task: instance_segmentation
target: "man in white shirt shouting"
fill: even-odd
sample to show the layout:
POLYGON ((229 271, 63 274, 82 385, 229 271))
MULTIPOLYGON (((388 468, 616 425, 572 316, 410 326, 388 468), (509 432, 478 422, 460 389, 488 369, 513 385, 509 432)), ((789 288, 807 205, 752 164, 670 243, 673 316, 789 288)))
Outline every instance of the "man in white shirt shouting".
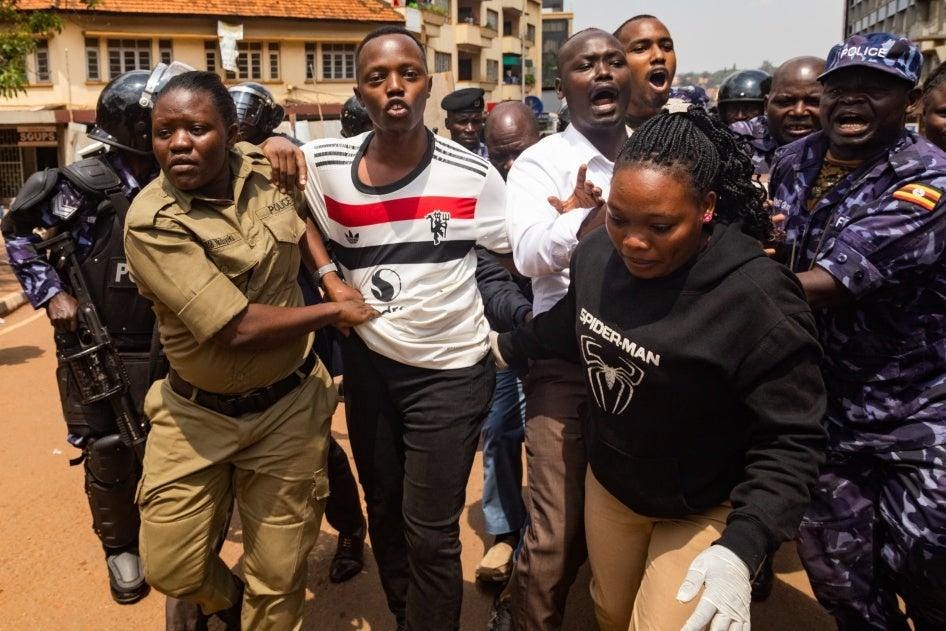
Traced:
MULTIPOLYGON (((568 269, 571 255, 581 236, 604 223, 603 199, 607 198, 615 159, 628 138, 623 118, 629 103, 632 78, 622 45, 613 35, 598 29, 587 29, 576 34, 559 49, 560 76, 556 81, 557 94, 568 103, 572 122, 564 132, 550 136, 525 151, 514 164, 507 179, 507 223, 516 266, 522 273, 533 278, 535 315, 548 310, 566 293, 569 281, 568 269)), ((587 395, 580 365, 556 359, 537 361, 531 366, 527 384, 526 446, 531 519, 513 579, 513 625, 517 631, 554 630, 560 628, 568 590, 586 557, 583 523, 583 502, 586 459, 578 408, 587 395)))

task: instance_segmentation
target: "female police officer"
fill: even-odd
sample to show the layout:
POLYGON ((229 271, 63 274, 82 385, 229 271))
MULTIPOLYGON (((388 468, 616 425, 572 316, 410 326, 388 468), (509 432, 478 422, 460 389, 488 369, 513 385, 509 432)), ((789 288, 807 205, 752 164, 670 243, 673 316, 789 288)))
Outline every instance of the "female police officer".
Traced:
POLYGON ((298 243, 304 232, 301 197, 280 193, 270 182, 269 164, 231 149, 238 131, 233 101, 215 73, 190 72, 171 79, 156 100, 153 118, 154 151, 163 173, 137 197, 128 214, 125 241, 130 271, 142 294, 152 301, 171 368, 169 377, 151 387, 144 406, 152 425, 138 497, 142 520, 140 545, 146 577, 155 589, 200 604, 205 613, 216 612, 231 627, 238 629, 242 584, 210 549, 233 496, 237 499, 244 531, 243 629, 299 629, 302 619, 306 558, 316 538, 328 488, 324 472, 330 418, 337 401, 328 373, 310 351, 313 329, 332 324, 346 328, 379 315, 361 302, 333 303, 304 307, 296 277, 300 262, 298 243))

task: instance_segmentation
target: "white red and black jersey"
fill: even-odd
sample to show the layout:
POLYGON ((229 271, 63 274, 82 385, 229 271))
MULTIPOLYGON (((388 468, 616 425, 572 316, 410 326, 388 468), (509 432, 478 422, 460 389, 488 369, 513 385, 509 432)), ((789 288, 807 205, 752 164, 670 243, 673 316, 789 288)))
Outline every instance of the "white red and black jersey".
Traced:
POLYGON ((374 133, 369 132, 353 138, 317 140, 303 146, 309 172, 306 195, 311 213, 336 258, 346 281, 361 291, 368 303, 384 315, 357 328, 357 333, 372 350, 398 362, 423 368, 448 369, 468 367, 481 360, 488 350, 488 326, 474 276, 476 264, 474 244, 499 253, 509 252, 505 220, 505 182, 490 163, 451 141, 429 133, 429 149, 415 169, 400 181, 381 187, 371 187, 359 181, 358 165, 374 133))

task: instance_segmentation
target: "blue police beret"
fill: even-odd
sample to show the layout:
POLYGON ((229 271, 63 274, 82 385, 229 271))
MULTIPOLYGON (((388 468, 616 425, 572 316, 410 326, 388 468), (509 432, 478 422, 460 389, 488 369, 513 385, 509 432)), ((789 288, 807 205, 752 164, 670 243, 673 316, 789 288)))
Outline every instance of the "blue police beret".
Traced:
POLYGON ((466 111, 477 111, 482 112, 485 104, 484 99, 484 90, 477 88, 464 88, 452 92, 442 99, 441 106, 444 110, 453 112, 466 111))
POLYGON ((825 72, 818 77, 819 81, 824 81, 827 76, 843 68, 858 66, 871 68, 894 75, 916 85, 922 66, 922 55, 918 47, 908 39, 882 32, 851 36, 845 42, 834 45, 828 55, 825 72))

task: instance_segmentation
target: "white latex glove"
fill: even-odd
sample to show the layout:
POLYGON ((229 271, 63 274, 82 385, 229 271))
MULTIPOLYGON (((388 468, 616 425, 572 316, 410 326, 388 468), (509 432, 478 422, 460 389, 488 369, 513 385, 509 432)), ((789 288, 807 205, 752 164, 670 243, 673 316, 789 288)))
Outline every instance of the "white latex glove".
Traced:
POLYGON ((734 552, 721 545, 712 545, 697 556, 691 565, 676 597, 682 603, 690 602, 703 588, 703 594, 694 612, 684 625, 681 631, 750 631, 751 582, 749 568, 734 552))
POLYGON ((504 369, 508 368, 508 364, 503 358, 498 345, 498 338, 499 334, 497 332, 490 330, 489 333, 489 344, 497 369, 504 369))

